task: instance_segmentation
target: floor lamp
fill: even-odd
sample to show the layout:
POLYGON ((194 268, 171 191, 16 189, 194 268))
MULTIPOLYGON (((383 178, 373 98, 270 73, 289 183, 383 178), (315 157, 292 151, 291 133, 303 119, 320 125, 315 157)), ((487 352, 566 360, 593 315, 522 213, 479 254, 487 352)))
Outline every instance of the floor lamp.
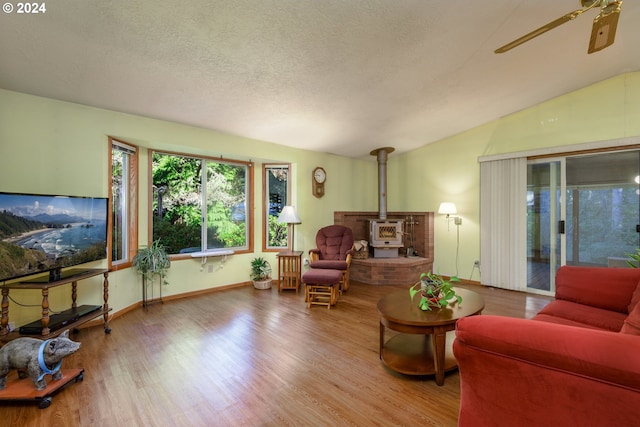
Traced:
POLYGON ((458 216, 450 216, 457 214, 457 210, 454 203, 444 202, 439 205, 438 213, 446 215, 447 226, 449 231, 449 224, 452 219, 457 227, 456 230, 457 231, 456 242, 456 276, 458 276, 459 245, 460 234, 459 233, 459 227, 462 222, 462 218, 458 216))
POLYGON ((285 206, 281 212, 279 216, 277 221, 280 223, 288 223, 288 236, 291 236, 291 247, 288 249, 293 252, 294 248, 294 228, 295 224, 300 224, 301 221, 296 211, 295 206, 285 206))

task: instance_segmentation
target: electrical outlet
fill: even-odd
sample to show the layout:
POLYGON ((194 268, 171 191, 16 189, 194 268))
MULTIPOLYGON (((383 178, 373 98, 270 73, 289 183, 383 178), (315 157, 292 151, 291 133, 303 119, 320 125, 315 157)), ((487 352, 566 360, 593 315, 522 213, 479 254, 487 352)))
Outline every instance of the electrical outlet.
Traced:
POLYGON ((211 273, 213 272, 213 266, 214 265, 210 264, 208 266, 208 272, 211 273))
POLYGON ((474 261, 474 267, 480 268, 480 262, 481 261, 478 260, 474 261))
POLYGON ((9 331, 9 332, 13 332, 15 329, 15 322, 8 322, 7 326, 9 331))
POLYGON ((309 259, 305 258, 304 261, 304 266, 309 266, 310 262, 309 264, 309 259))

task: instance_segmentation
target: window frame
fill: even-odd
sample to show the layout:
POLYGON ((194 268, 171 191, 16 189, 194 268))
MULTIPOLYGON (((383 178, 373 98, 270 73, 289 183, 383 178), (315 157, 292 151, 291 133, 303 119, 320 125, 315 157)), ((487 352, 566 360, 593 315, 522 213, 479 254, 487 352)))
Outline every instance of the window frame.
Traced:
POLYGON ((262 248, 263 252, 280 252, 288 249, 288 243, 289 239, 288 232, 288 227, 285 227, 285 232, 287 235, 287 239, 284 246, 269 246, 269 223, 270 201, 269 174, 272 169, 286 169, 287 173, 286 192, 285 199, 283 203, 283 207, 290 204, 291 198, 291 163, 277 163, 264 163, 262 170, 263 183, 262 188, 263 201, 262 214, 262 248))
MULTIPOLYGON (((153 234, 153 157, 154 153, 165 155, 178 156, 202 161, 204 166, 208 162, 214 162, 246 167, 246 193, 245 197, 246 203, 245 219, 247 231, 247 239, 246 246, 229 248, 234 250, 235 254, 249 253, 253 252, 254 244, 254 237, 253 239, 254 227, 253 203, 254 185, 253 162, 227 158, 199 155, 187 153, 156 149, 148 149, 148 244, 152 244, 153 234)), ((191 258, 190 253, 179 253, 175 254, 169 254, 170 259, 178 260, 191 258)), ((202 213, 201 233, 207 231, 204 228, 205 223, 204 212, 202 213)), ((201 194, 201 200, 204 206, 206 199, 204 194, 206 191, 203 186, 201 194)), ((201 250, 205 242, 204 237, 201 241, 201 250)), ((206 167, 202 167, 202 172, 206 171, 206 167)), ((209 249, 209 251, 214 251, 214 249, 209 249)), ((204 179, 202 175, 200 180, 204 179)))
POLYGON ((108 219, 108 268, 111 270, 117 270, 130 267, 133 259, 137 251, 138 235, 138 169, 139 147, 116 138, 108 137, 108 148, 109 152, 108 161, 109 180, 108 193, 110 212, 108 219), (126 197, 121 199, 121 204, 126 203, 125 207, 127 215, 126 221, 127 227, 122 229, 126 236, 121 240, 126 241, 126 254, 123 254, 123 258, 116 260, 113 259, 113 245, 114 231, 113 217, 115 207, 113 189, 113 149, 118 149, 126 154, 128 159, 126 167, 126 172, 122 176, 126 181, 126 197))

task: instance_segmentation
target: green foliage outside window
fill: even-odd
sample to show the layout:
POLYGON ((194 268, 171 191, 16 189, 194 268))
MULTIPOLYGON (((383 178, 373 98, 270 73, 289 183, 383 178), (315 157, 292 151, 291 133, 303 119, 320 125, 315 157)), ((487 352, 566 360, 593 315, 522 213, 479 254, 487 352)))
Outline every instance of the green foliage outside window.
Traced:
POLYGON ((236 164, 184 156, 154 152, 152 157, 153 193, 153 240, 161 240, 169 253, 184 253, 216 248, 234 248, 247 246, 246 203, 248 193, 247 184, 248 167, 243 164, 236 164), (206 226, 205 242, 202 241, 202 228, 206 226), (206 212, 203 216, 203 206, 206 212))
POLYGON ((123 215, 121 211, 122 207, 122 195, 124 171, 124 158, 125 154, 121 151, 116 149, 112 149, 112 173, 111 177, 112 193, 112 203, 111 210, 113 232, 112 230, 111 258, 114 262, 120 260, 125 257, 123 245, 123 215))
POLYGON ((288 231, 287 224, 277 222, 277 218, 288 201, 288 188, 289 184, 288 179, 289 173, 289 169, 288 165, 270 165, 265 167, 266 171, 265 178, 267 182, 267 192, 266 197, 268 197, 267 224, 268 235, 267 236, 267 247, 272 248, 285 248, 288 244, 288 231))
POLYGON ((274 247, 287 247, 288 241, 288 231, 286 223, 278 223, 277 220, 278 217, 274 215, 268 215, 269 237, 269 246, 274 247))

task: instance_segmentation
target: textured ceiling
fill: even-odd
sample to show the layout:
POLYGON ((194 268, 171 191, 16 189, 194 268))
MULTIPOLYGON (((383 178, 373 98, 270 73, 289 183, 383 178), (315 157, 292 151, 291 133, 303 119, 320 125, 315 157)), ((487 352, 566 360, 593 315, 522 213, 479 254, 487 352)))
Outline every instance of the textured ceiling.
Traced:
POLYGON ((424 0, 58 0, 46 2, 46 14, 32 15, 0 13, 0 88, 208 128, 285 145, 357 158, 370 158, 370 150, 389 145, 402 153, 621 73, 639 70, 640 4, 630 0, 624 1, 615 44, 595 54, 586 54, 594 10, 505 54, 495 55, 494 49, 580 6, 577 0, 512 1, 424 0))

